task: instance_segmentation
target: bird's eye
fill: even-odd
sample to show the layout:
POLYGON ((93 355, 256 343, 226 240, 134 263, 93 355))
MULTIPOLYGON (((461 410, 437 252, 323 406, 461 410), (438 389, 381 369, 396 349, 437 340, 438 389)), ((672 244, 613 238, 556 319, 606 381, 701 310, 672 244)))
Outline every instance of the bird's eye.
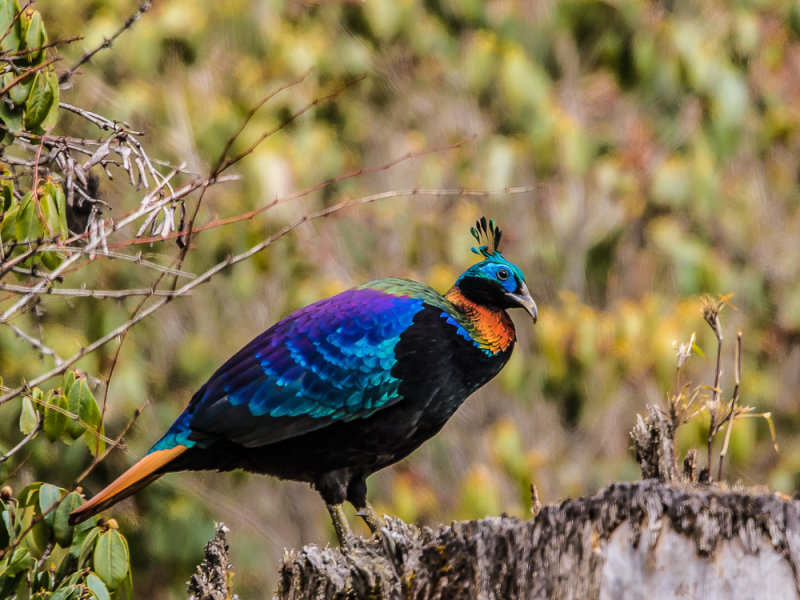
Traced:
POLYGON ((503 269, 498 270, 497 274, 497 278, 501 281, 505 281, 509 278, 510 274, 508 270, 503 268, 503 269))

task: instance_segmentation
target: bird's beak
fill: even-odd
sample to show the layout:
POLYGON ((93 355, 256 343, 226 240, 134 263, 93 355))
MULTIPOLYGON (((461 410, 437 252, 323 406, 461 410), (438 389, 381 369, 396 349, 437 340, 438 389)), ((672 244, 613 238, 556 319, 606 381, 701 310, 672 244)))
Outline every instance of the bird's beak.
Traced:
POLYGON ((506 297, 509 298, 529 313, 535 325, 537 320, 538 312, 537 307, 533 299, 530 295, 529 291, 525 283, 521 282, 519 293, 506 293, 506 297))

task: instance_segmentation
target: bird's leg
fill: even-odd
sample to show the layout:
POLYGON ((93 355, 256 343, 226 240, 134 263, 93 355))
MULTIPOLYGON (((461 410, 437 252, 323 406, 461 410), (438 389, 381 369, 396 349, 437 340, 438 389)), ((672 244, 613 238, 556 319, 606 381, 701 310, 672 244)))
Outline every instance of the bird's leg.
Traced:
POLYGON ((381 528, 385 526, 385 519, 373 508, 369 502, 365 502, 365 506, 358 510, 357 515, 363 519, 372 533, 378 532, 381 528))
POLYGON ((355 537, 348 523, 341 503, 337 504, 325 504, 331 517, 332 521, 340 546, 345 547, 351 547, 354 545, 355 537))

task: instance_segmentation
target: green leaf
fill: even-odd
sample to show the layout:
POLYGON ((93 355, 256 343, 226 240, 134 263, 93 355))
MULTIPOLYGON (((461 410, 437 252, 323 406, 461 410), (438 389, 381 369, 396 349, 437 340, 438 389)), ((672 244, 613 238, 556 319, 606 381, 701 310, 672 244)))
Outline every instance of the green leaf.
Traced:
POLYGON ((125 597, 129 600, 135 597, 133 595, 133 591, 132 574, 130 568, 124 581, 124 585, 125 597))
POLYGON ((100 411, 94 397, 89 388, 88 382, 85 375, 77 378, 70 391, 70 399, 69 403, 71 412, 74 406, 74 402, 77 402, 77 411, 85 431, 84 439, 90 452, 94 455, 96 455, 105 450, 105 444, 101 439, 98 445, 98 433, 102 434, 103 430, 100 411))
POLYGON ((1 502, 0 503, 0 548, 5 548, 10 542, 15 535, 11 513, 10 511, 10 507, 1 502))
POLYGON ((97 574, 110 589, 116 589, 123 581, 129 569, 129 554, 126 540, 118 531, 111 529, 100 535, 96 544, 93 559, 94 570, 97 574))
POLYGON ((34 506, 37 504, 39 491, 42 485, 42 482, 34 482, 25 487, 18 496, 18 507, 23 508, 30 506, 34 506))
POLYGON ((108 589, 101 579, 92 573, 86 577, 86 584, 89 589, 97 600, 110 600, 110 595, 108 589))
POLYGON ((88 415, 91 412, 90 405, 96 405, 87 380, 84 375, 79 375, 74 377, 74 381, 68 391, 68 395, 70 410, 72 411, 89 425, 91 424, 84 419, 84 414, 88 415))
POLYGON ((24 124, 26 129, 31 130, 38 130, 38 129, 50 111, 54 100, 53 88, 48 81, 47 73, 40 72, 35 75, 31 89, 25 105, 24 124))
POLYGON ((52 527, 56 511, 50 509, 61 497, 61 490, 52 484, 44 483, 40 488, 38 502, 40 514, 45 514, 44 521, 49 527, 52 527))
POLYGON ((13 193, 13 181, 10 172, 4 168, 1 174, 3 178, 0 182, 0 212, 6 212, 11 208, 15 201, 13 193))
POLYGON ((106 448, 104 439, 101 437, 104 433, 104 426, 101 425, 98 432, 96 429, 87 429, 84 435, 84 440, 90 453, 94 456, 98 456, 104 452, 106 448))
POLYGON ((52 529, 43 521, 39 521, 32 527, 32 538, 26 538, 30 546, 32 542, 31 548, 40 554, 44 551, 48 544, 52 539, 52 529))
POLYGON ((67 425, 67 432, 74 440, 83 435, 85 428, 84 424, 80 422, 81 416, 81 404, 88 402, 89 397, 94 401, 88 388, 88 384, 85 377, 76 377, 74 373, 69 373, 70 377, 65 376, 65 390, 67 395, 69 411, 71 415, 67 425))
POLYGON ((78 568, 82 568, 85 562, 93 551, 95 547, 98 537, 101 532, 100 528, 94 527, 87 535, 81 545, 78 561, 78 568))
POLYGON ((79 548, 74 548, 70 547, 69 550, 63 557, 55 572, 55 581, 60 582, 61 586, 65 586, 79 583, 81 571, 78 570, 78 552, 79 548))
MULTIPOLYGON (((22 107, 18 106, 14 107, 4 101, 0 101, 0 119, 10 131, 21 132, 23 129, 23 112, 22 107)), ((0 82, 4 85, 8 82, 5 76, 0 78, 0 82)), ((13 136, 11 138, 13 141, 13 136)))
POLYGON ((16 219, 18 213, 19 205, 16 204, 4 214, 2 221, 0 223, 0 241, 4 243, 15 241, 16 219))
POLYGON ((24 50, 25 46, 24 42, 27 36, 28 27, 31 19, 32 9, 28 8, 23 11, 19 11, 19 15, 18 19, 20 27, 20 40, 21 42, 18 49, 20 50, 24 50))
POLYGON ((44 416, 43 429, 46 436, 49 441, 53 442, 61 438, 65 433, 68 421, 66 413, 69 409, 68 401, 60 392, 52 393, 51 391, 48 395, 44 411, 44 416))
POLYGON ((35 560, 31 556, 29 550, 26 548, 18 547, 4 565, 0 563, 0 578, 5 577, 11 577, 31 567, 35 564, 35 560))
POLYGON ((36 240, 41 238, 43 234, 43 225, 37 213, 36 203, 31 192, 28 192, 22 199, 16 222, 15 233, 17 242, 31 241, 36 240))
POLYGON ((79 415, 81 419, 87 427, 95 428, 101 424, 101 414, 95 399, 89 388, 87 380, 84 378, 74 384, 74 386, 81 385, 80 394, 79 415))
POLYGON ((51 270, 56 269, 63 261, 64 257, 63 253, 51 251, 48 251, 41 253, 40 257, 44 266, 51 270))
POLYGON ((8 52, 14 52, 18 50, 21 38, 20 23, 16 16, 20 11, 20 6, 18 0, 3 0, 0 3, 0 35, 8 31, 0 44, 0 50, 8 52))
POLYGON ((40 124, 40 127, 43 131, 52 129, 57 123, 59 111, 60 93, 60 89, 58 83, 58 76, 54 71, 48 70, 45 76, 46 84, 50 90, 53 100, 49 110, 40 124))
POLYGON ((14 577, 7 576, 3 576, 3 567, 0 563, 0 597, 5 598, 9 598, 15 595, 15 589, 20 581, 24 579, 22 575, 18 575, 14 577))
POLYGON ((48 600, 70 600, 80 598, 82 590, 82 586, 78 585, 67 585, 69 586, 61 587, 49 596, 48 600))
POLYGON ((42 570, 38 572, 35 578, 34 590, 50 591, 54 586, 55 582, 53 577, 53 573, 49 570, 42 570))
MULTIPOLYGON (((15 600, 31 600, 31 586, 28 580, 29 578, 22 574, 22 576, 19 580, 15 592, 15 600)), ((36 569, 35 564, 33 569, 36 569)))
MULTIPOLYGON (((35 75, 31 73, 31 74, 25 76, 10 88, 8 92, 10 100, 18 107, 23 107, 31 93, 35 75)), ((10 72, 9 82, 16 78, 18 75, 10 72)))
MULTIPOLYGON (((65 197, 60 186, 51 182, 47 182, 39 188, 39 201, 46 225, 45 234, 49 237, 53 237, 56 242, 65 238, 68 233, 66 219, 65 197)), ((63 253, 48 251, 41 254, 42 263, 51 270, 57 268, 64 259, 63 253)))
POLYGON ((70 492, 65 498, 56 510, 53 522, 53 526, 55 541, 62 547, 66 548, 70 546, 73 539, 74 527, 69 525, 68 521, 69 513, 82 504, 82 500, 80 496, 77 492, 70 492))
POLYGON ((68 393, 74 383, 76 379, 76 373, 73 369, 64 373, 62 383, 62 389, 65 390, 65 393, 68 393))
POLYGON ((90 518, 74 526, 73 545, 81 545, 88 534, 95 528, 95 519, 90 518))
POLYGON ((26 38, 25 42, 28 49, 32 51, 28 58, 32 64, 37 64, 41 62, 44 56, 44 49, 40 48, 47 42, 47 36, 41 16, 39 12, 34 10, 31 13, 26 33, 26 38))
POLYGON ((42 212, 48 225, 53 235, 58 235, 64 237, 68 232, 66 218, 66 202, 64 193, 60 185, 50 182, 48 182, 41 186, 40 201, 42 212))
POLYGON ((33 402, 29 396, 24 396, 22 399, 22 411, 20 417, 19 426, 20 430, 23 434, 27 435, 34 431, 38 425, 39 421, 38 415, 34 407, 33 402))

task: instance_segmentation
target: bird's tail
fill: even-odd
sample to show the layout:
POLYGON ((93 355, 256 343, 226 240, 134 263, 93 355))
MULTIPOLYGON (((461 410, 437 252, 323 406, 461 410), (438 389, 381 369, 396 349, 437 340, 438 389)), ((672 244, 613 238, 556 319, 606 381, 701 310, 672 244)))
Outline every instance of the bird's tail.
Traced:
POLYGON ((114 481, 90 500, 71 512, 68 519, 70 526, 79 523, 100 512, 135 493, 162 475, 159 470, 188 449, 186 446, 178 445, 171 448, 153 451, 142 458, 114 481))

